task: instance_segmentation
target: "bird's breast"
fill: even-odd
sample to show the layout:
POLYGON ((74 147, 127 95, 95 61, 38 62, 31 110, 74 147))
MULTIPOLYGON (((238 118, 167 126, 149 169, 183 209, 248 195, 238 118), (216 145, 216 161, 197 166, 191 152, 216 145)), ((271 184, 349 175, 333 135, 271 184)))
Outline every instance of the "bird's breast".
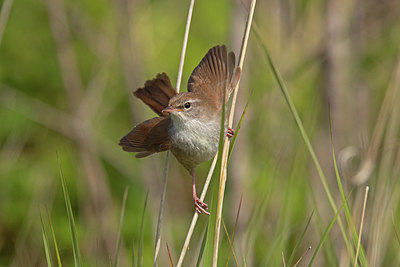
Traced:
POLYGON ((209 160, 215 155, 218 149, 220 130, 220 125, 219 121, 214 121, 204 122, 194 119, 183 122, 178 118, 172 118, 172 122, 169 129, 171 151, 182 165, 183 165, 190 171, 202 162, 209 160))

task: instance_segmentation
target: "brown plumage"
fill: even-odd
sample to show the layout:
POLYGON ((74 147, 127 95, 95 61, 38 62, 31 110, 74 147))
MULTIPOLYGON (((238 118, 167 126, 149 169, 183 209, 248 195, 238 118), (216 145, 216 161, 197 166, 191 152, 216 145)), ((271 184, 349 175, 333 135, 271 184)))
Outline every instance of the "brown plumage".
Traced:
MULTIPOLYGON (((240 68, 235 66, 235 57, 233 51, 228 54, 225 46, 216 46, 210 49, 192 73, 188 81, 188 92, 176 94, 166 73, 158 74, 156 78, 146 82, 144 87, 135 91, 134 95, 139 98, 160 116, 146 121, 137 125, 133 130, 120 140, 119 144, 127 152, 137 152, 136 157, 141 158, 152 154, 170 149, 177 159, 189 172, 192 176, 193 196, 196 212, 209 214, 206 210, 208 206, 197 197, 195 186, 195 169, 199 164, 212 158, 217 153, 220 134, 223 101, 227 102, 232 92, 238 83, 241 72, 240 68)), ((226 127, 225 132, 232 133, 226 127)))
POLYGON ((140 99, 146 104, 154 111, 160 116, 164 116, 161 111, 168 106, 170 100, 173 96, 177 94, 176 90, 173 87, 166 73, 157 74, 156 79, 146 81, 145 86, 142 88, 137 89, 133 94, 140 99))
POLYGON ((137 125, 134 129, 121 139, 119 145, 122 146, 124 151, 131 152, 139 152, 134 157, 141 158, 154 154, 153 153, 165 151, 169 149, 169 141, 168 130, 170 123, 170 117, 168 116, 166 117, 156 117, 145 121, 137 125))

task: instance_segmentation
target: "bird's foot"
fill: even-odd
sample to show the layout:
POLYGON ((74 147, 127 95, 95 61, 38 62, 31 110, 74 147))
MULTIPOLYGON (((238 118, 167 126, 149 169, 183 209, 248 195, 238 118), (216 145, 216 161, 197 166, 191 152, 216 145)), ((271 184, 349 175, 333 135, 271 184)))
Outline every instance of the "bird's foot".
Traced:
POLYGON ((208 205, 202 201, 196 196, 192 199, 194 199, 195 208, 198 214, 199 212, 199 214, 203 213, 207 215, 210 215, 210 212, 206 211, 208 209, 208 205))
POLYGON ((229 138, 233 137, 235 133, 234 129, 230 128, 228 128, 227 135, 229 138))

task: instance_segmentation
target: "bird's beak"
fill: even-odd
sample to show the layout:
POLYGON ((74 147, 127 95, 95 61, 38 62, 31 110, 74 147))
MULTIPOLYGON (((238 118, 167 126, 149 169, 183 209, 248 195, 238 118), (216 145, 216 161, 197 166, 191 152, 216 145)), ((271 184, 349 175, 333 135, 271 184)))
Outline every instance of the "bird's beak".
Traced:
POLYGON ((165 114, 177 112, 182 111, 181 109, 175 108, 171 106, 168 106, 162 110, 162 113, 165 114))

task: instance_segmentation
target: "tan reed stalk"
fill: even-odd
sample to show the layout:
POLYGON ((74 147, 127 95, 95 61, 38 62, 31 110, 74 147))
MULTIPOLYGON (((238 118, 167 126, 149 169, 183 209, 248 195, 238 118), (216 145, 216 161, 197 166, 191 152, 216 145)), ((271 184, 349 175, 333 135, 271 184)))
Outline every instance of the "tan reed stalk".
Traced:
MULTIPOLYGON (((249 35, 251 23, 254 12, 255 4, 257 2, 253 0, 250 8, 244 37, 242 41, 242 46, 241 53, 239 59, 239 66, 242 68, 249 35)), ((181 251, 177 266, 178 267, 182 266, 185 255, 187 250, 198 218, 198 214, 195 212, 193 216, 192 221, 187 234, 183 247, 181 251)), ((214 171, 218 156, 218 152, 214 158, 207 177, 200 199, 203 201, 206 193, 208 189, 209 184, 214 171)), ((234 92, 229 120, 229 126, 232 126, 233 118, 234 113, 233 112, 237 98, 238 86, 234 89, 234 92)), ((226 152, 225 158, 226 160, 228 155, 226 152)), ((228 151, 229 145, 226 151, 228 151)), ((218 228, 220 228, 220 224, 218 228)))
MULTIPOLYGON (((221 168, 218 203, 216 223, 214 240, 213 263, 213 267, 217 266, 219 244, 220 230, 222 214, 222 208, 226 182, 227 172, 227 162, 230 142, 228 138, 225 138, 222 157, 221 168)), ((256 0, 252 0, 250 6, 246 23, 245 31, 244 36, 242 40, 242 44, 239 59, 239 67, 242 68, 243 67, 244 59, 251 27, 253 17, 255 8, 256 0)), ((239 81, 234 91, 228 124, 232 128, 234 112, 238 93, 239 81)))
MULTIPOLYGON (((160 203, 160 207, 157 226, 155 249, 154 261, 153 266, 157 266, 158 257, 160 249, 161 239, 161 229, 163 213, 165 201, 165 197, 167 184, 168 171, 169 165, 170 151, 168 150, 166 154, 166 159, 163 176, 163 188, 160 203)), ((190 26, 193 11, 194 1, 195 0, 191 0, 188 12, 187 21, 184 36, 183 44, 180 61, 176 86, 176 91, 179 93, 182 75, 184 62, 186 51, 190 26)))
POLYGON ((359 252, 361 242, 361 238, 364 221, 365 212, 367 199, 369 190, 369 186, 366 186, 365 190, 364 201, 363 206, 361 219, 359 233, 358 237, 358 241, 356 251, 355 259, 354 263, 354 267, 358 266, 357 265, 358 254, 359 252))
POLYGON ((282 254, 282 258, 283 266, 286 267, 286 264, 283 251, 282 250, 281 256, 282 254))
MULTIPOLYGON (((195 226, 197 222, 198 216, 198 214, 195 210, 192 220, 191 224, 188 231, 187 236, 186 238, 178 260, 177 267, 181 267, 188 248, 194 229, 195 226)), ((199 200, 203 201, 207 192, 216 164, 218 156, 218 152, 214 158, 209 171, 199 200)))
POLYGON ((2 7, 1 5, 0 18, 0 47, 1 45, 4 33, 8 20, 11 9, 13 4, 13 0, 5 0, 3 3, 2 7))

